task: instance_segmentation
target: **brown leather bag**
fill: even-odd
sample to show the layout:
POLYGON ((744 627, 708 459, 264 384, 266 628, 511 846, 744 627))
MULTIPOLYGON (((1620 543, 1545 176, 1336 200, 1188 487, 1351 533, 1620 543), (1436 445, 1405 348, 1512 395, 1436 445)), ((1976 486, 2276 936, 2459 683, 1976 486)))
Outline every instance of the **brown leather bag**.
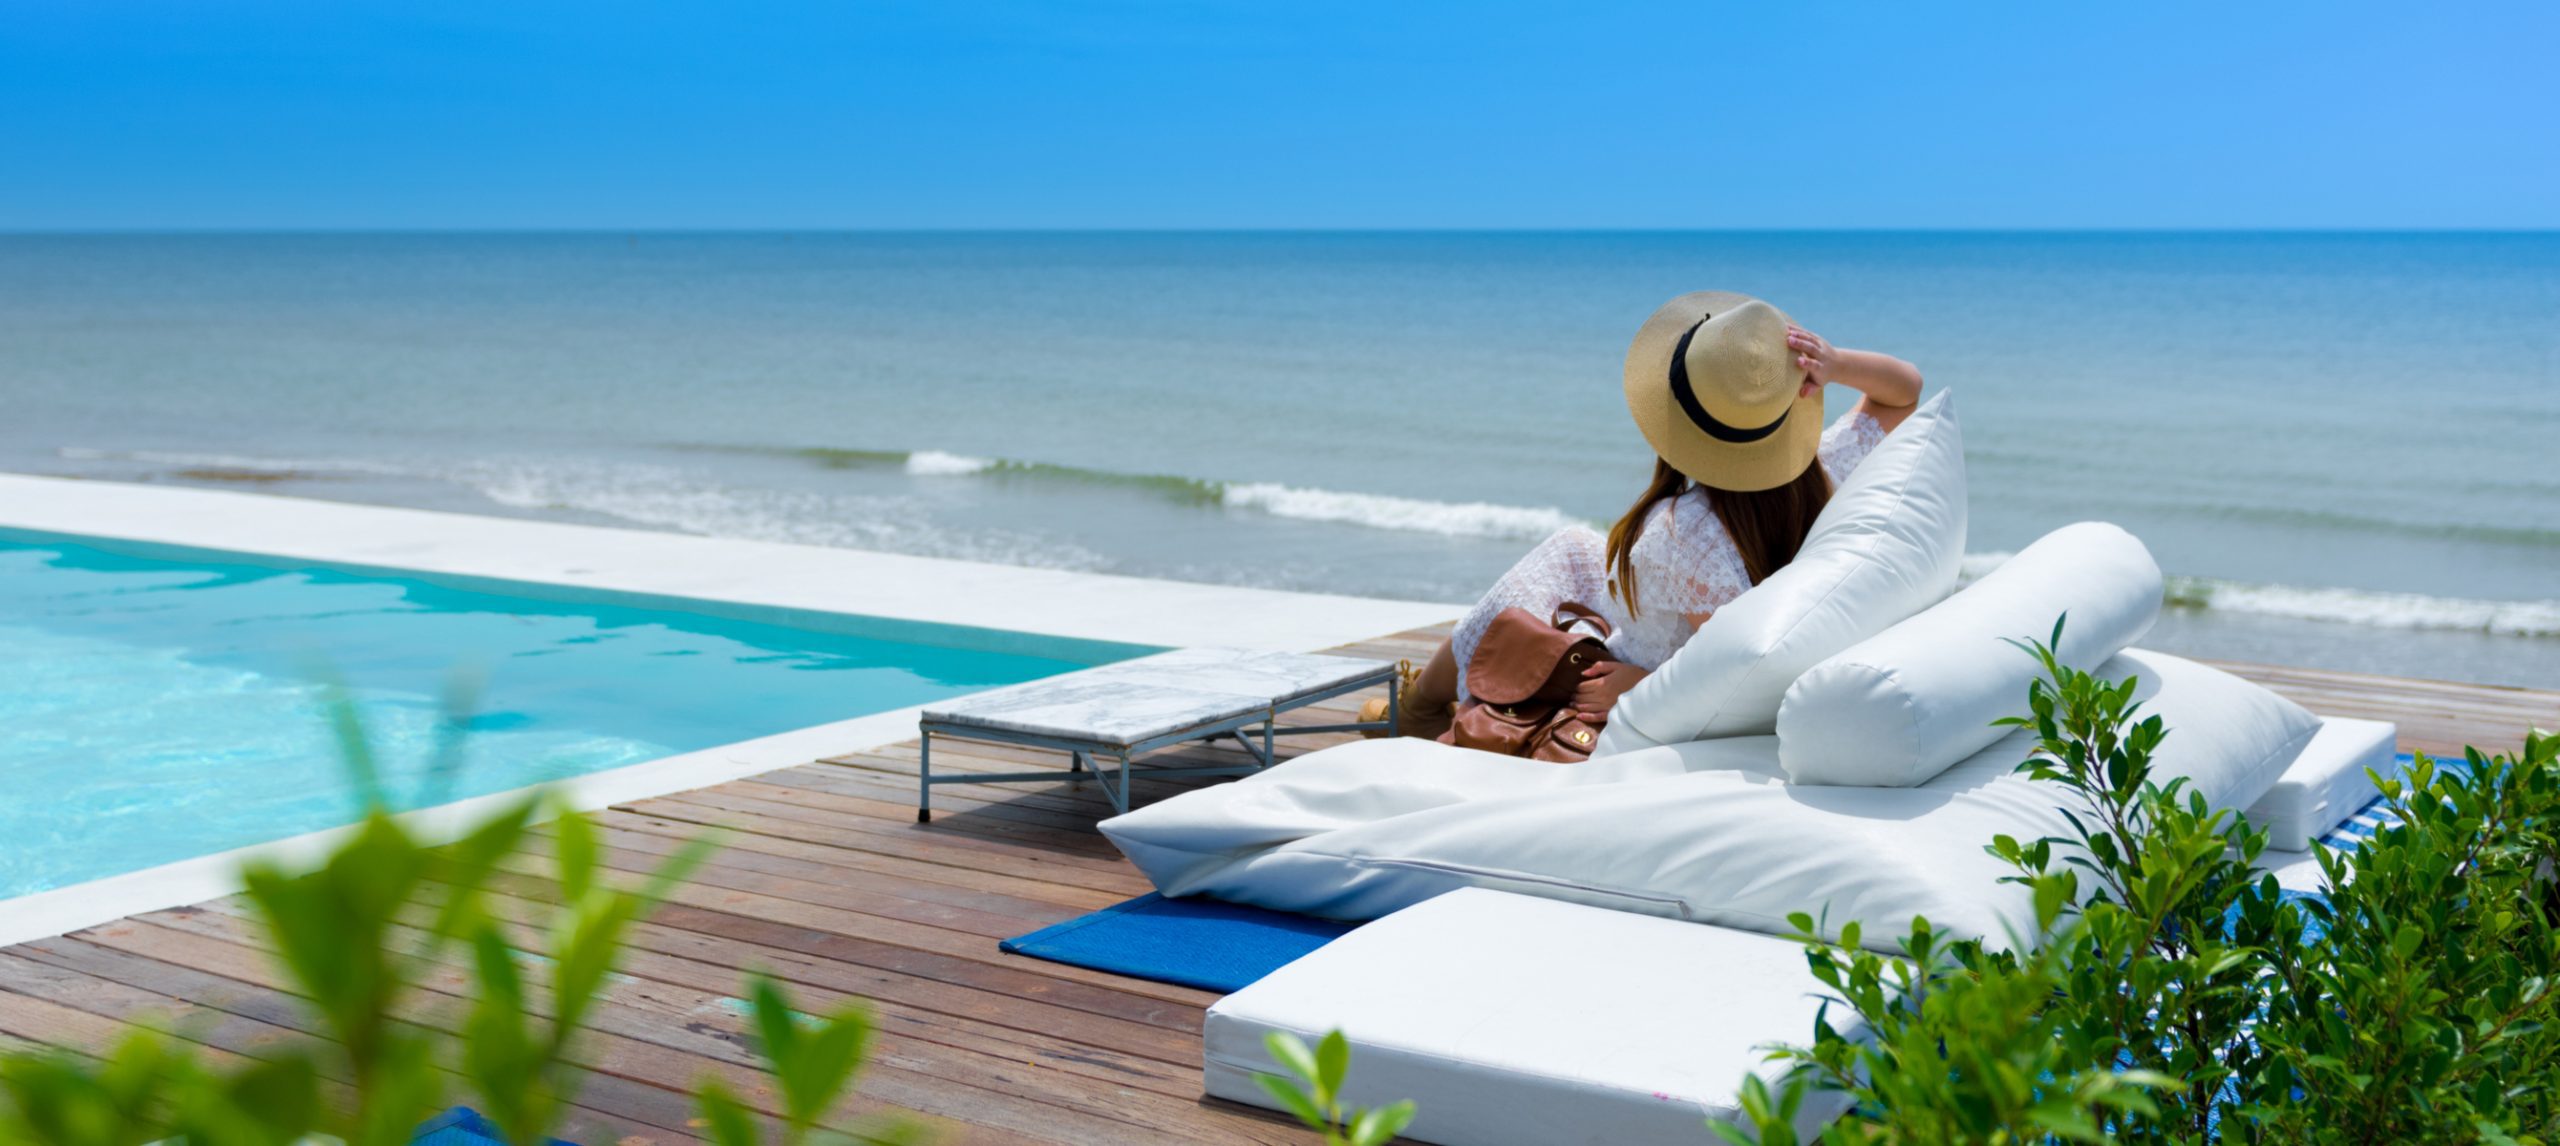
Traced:
POLYGON ((1612 630, 1608 622, 1590 609, 1568 601, 1548 620, 1517 607, 1503 609, 1491 622, 1468 660, 1466 678, 1471 700, 1459 708, 1450 729, 1439 738, 1445 744, 1559 763, 1578 763, 1588 758, 1616 700, 1646 675, 1645 669, 1613 659, 1603 642, 1612 630), (1577 621, 1597 628, 1597 635, 1573 628, 1577 621))

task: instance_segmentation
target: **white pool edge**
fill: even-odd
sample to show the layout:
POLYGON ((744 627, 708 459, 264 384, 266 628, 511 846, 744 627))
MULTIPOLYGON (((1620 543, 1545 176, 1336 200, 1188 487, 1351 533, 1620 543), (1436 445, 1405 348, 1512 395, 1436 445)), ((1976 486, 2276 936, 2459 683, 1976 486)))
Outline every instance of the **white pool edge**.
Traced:
MULTIPOLYGON (((1293 593, 1048 570, 216 491, 0 474, 0 528, 295 559, 330 564, 1022 632, 1043 636, 1169 647, 1220 645, 1309 652, 1451 620, 1462 606, 1293 593)), ((539 789, 551 789, 566 808, 583 811, 696 789, 912 739, 921 704, 406 812, 397 818, 423 841, 449 843, 485 817, 539 789)), ((236 894, 243 865, 256 860, 295 866, 319 859, 353 828, 339 827, 0 900, 0 947, 62 935, 125 918, 236 894)))
POLYGON ((528 586, 697 600, 757 608, 854 615, 1063 638, 1165 647, 1221 645, 1303 653, 1455 619, 1465 606, 1226 586, 800 545, 336 502, 261 494, 0 473, 0 528, 95 539, 228 552, 418 575, 505 581, 528 586))

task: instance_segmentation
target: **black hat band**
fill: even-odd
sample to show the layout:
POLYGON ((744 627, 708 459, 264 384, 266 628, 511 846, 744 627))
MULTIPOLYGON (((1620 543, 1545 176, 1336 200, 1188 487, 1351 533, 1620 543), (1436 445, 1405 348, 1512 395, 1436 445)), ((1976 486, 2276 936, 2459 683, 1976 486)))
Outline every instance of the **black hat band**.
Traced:
POLYGON ((1793 403, 1774 421, 1756 428, 1737 428, 1717 419, 1700 404, 1692 388, 1685 362, 1685 355, 1697 331, 1710 316, 1702 316, 1698 323, 1683 334, 1674 348, 1669 368, 1669 388, 1680 407, 1693 424, 1716 440, 1732 444, 1747 444, 1768 438, 1782 426, 1794 409, 1793 403))

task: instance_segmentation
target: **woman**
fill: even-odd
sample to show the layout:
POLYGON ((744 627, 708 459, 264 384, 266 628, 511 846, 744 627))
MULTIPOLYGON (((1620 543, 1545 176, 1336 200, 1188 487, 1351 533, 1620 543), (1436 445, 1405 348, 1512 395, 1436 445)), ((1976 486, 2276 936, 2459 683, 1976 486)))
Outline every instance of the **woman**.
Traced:
MULTIPOLYGON (((1572 527, 1548 537, 1499 580, 1421 669, 1406 678, 1398 735, 1438 736, 1467 692, 1462 669, 1494 615, 1513 605, 1547 618, 1565 601, 1589 606, 1615 627, 1607 643, 1616 658, 1649 670, 1666 661, 1714 611, 1792 561, 1834 488, 1917 404, 1923 380, 1912 364, 1885 354, 1836 348, 1763 301, 1725 292, 1696 292, 1664 305, 1640 328, 1625 364, 1625 391, 1630 410, 1657 457, 1651 484, 1605 536, 1587 527, 1572 527), (1862 396, 1851 412, 1824 430, 1821 388, 1826 382, 1850 387, 1862 396)), ((1383 718, 1383 700, 1364 716, 1383 718)))

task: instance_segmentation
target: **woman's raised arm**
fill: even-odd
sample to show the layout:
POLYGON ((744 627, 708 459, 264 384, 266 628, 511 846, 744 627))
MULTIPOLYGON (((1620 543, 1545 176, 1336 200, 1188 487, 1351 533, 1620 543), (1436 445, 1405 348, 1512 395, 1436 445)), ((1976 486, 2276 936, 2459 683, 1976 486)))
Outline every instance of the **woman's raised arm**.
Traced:
POLYGON ((1915 365, 1888 354, 1834 347, 1824 339, 1798 326, 1788 327, 1788 344, 1797 353, 1797 365, 1806 373, 1808 389, 1823 383, 1838 383, 1862 393, 1861 407, 1888 432, 1897 426, 1918 402, 1923 385, 1922 375, 1915 365))

